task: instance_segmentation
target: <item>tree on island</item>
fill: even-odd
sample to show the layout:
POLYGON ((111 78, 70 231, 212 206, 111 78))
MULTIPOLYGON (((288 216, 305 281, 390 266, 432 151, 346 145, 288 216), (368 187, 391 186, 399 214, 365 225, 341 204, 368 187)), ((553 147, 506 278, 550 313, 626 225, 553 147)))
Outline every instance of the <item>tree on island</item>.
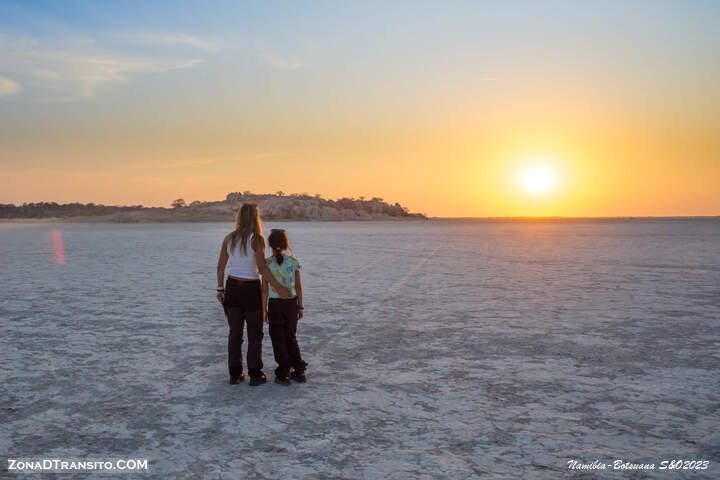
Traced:
POLYGON ((186 206, 186 203, 184 199, 180 198, 175 200, 171 203, 171 207, 174 209, 176 209, 181 208, 186 206))

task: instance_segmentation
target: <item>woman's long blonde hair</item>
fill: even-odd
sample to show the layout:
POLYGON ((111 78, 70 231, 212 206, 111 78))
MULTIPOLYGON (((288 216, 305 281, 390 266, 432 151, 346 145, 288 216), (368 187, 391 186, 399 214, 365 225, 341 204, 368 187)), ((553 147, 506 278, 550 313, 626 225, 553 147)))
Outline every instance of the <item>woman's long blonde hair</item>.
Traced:
POLYGON ((251 203, 244 203, 238 211, 236 217, 235 229, 227 236, 229 243, 231 253, 240 241, 240 248, 243 255, 247 255, 247 241, 251 234, 254 234, 255 238, 262 240, 262 228, 257 204, 251 203))

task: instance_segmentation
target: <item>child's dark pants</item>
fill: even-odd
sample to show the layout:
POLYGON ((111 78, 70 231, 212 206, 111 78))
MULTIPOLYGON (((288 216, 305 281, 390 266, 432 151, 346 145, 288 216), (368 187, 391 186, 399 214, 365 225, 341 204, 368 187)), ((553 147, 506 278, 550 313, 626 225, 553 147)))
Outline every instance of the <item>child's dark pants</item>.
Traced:
POLYGON ((297 373, 303 373, 307 364, 302 359, 296 336, 298 317, 297 298, 288 299, 270 298, 268 305, 268 313, 269 331, 272 343, 275 359, 278 365, 275 371, 276 376, 284 378, 288 376, 291 366, 297 373))

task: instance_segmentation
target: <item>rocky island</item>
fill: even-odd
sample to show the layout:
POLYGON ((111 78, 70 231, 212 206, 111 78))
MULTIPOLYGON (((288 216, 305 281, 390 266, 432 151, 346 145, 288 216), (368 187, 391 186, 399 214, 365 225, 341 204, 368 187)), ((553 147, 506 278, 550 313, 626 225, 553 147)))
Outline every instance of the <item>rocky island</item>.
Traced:
POLYGON ((253 202, 258 204, 263 220, 316 220, 321 221, 426 219, 426 215, 419 213, 411 213, 399 203, 391 204, 380 198, 341 198, 337 200, 325 199, 319 195, 297 194, 286 194, 280 191, 273 194, 257 194, 246 191, 229 193, 224 200, 207 202, 197 201, 187 203, 182 199, 174 200, 170 207, 118 206, 76 203, 60 204, 53 202, 27 203, 20 205, 0 204, 0 219, 57 219, 87 222, 184 222, 207 221, 233 221, 236 210, 245 202, 253 202))

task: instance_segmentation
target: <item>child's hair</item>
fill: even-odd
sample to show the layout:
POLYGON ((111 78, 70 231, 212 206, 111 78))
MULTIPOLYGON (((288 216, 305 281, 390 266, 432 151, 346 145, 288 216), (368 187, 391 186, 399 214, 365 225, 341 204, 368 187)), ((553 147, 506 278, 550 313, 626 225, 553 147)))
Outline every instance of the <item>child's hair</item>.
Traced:
POLYGON ((272 250, 278 264, 281 265, 284 259, 282 252, 289 248, 289 242, 288 238, 284 229, 272 229, 270 234, 268 238, 268 243, 272 250))

